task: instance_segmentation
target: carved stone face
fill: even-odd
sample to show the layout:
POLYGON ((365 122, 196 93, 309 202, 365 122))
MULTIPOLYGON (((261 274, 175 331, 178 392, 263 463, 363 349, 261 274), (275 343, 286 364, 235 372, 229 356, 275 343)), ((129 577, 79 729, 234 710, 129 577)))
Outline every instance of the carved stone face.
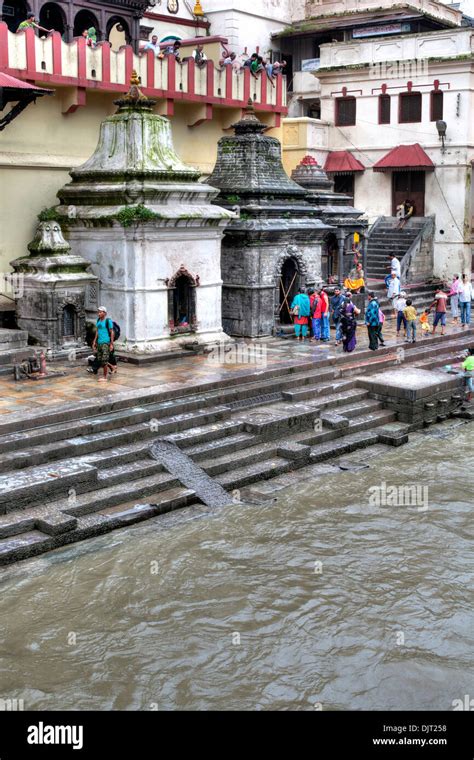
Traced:
POLYGON ((37 228, 35 239, 35 242, 40 250, 49 250, 53 251, 59 249, 63 251, 66 248, 68 248, 68 244, 64 238, 60 225, 54 221, 48 221, 44 222, 40 222, 37 228))

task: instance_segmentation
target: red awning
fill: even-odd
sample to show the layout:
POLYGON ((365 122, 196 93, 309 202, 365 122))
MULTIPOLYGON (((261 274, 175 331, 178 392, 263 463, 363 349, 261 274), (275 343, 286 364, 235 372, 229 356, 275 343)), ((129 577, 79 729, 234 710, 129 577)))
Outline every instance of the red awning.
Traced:
POLYGON ((13 77, 4 73, 0 72, 0 87, 4 88, 33 90, 44 93, 53 92, 53 90, 49 90, 44 88, 40 88, 30 84, 29 83, 13 77))
POLYGON ((328 173, 341 174, 351 174, 355 172, 360 172, 365 170, 365 167, 347 150, 329 152, 323 169, 328 173))
POLYGON ((373 166, 373 170, 380 172, 396 170, 399 171, 422 170, 427 171, 433 171, 435 167, 430 158, 419 144, 415 144, 398 146, 391 150, 373 166))

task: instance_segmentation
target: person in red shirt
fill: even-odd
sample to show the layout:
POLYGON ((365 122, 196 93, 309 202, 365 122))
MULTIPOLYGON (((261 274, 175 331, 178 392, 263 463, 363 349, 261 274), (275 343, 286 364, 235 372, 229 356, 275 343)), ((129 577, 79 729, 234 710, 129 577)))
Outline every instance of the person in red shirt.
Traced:
POLYGON ((434 300, 430 306, 431 309, 435 305, 435 316, 433 324, 432 334, 435 334, 436 328, 439 322, 441 321, 441 335, 444 335, 445 331, 446 321, 447 302, 448 294, 444 292, 440 287, 436 292, 434 300))
POLYGON ((313 322, 314 340, 320 340, 325 342, 329 341, 329 300, 324 288, 320 288, 316 293, 318 300, 314 309, 313 322))

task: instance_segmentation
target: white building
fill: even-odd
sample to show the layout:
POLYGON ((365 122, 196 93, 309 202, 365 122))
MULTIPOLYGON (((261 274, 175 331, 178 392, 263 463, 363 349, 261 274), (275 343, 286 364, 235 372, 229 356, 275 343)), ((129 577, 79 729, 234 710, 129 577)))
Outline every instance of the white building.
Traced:
POLYGON ((335 179, 337 190, 351 194, 357 207, 367 210, 371 222, 380 216, 394 216, 397 205, 408 197, 415 203, 415 216, 435 216, 434 275, 442 278, 471 269, 474 200, 471 181, 474 152, 472 117, 474 107, 472 65, 474 45, 474 28, 458 9, 432 0, 411 0, 403 6, 395 6, 381 0, 349 0, 315 3, 308 0, 306 9, 312 20, 292 25, 279 37, 284 54, 293 55, 294 80, 290 116, 284 123, 285 168, 290 172, 306 153, 313 155, 335 179), (439 122, 446 122, 446 136, 441 138, 439 122))

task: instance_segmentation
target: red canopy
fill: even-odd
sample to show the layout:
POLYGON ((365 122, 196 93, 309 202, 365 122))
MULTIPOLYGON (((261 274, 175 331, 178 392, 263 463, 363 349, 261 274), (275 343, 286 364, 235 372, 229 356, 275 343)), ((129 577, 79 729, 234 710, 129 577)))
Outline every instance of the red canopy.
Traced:
POLYGON ((323 169, 328 173, 347 174, 364 171, 365 167, 347 150, 329 152, 323 169))
POLYGON ((7 74, 0 72, 0 87, 4 88, 34 90, 42 93, 53 92, 52 90, 48 90, 44 88, 39 88, 21 80, 13 77, 7 74))
POLYGON ((398 146, 391 150, 373 166, 373 170, 380 172, 395 170, 400 171, 420 170, 433 171, 435 167, 430 158, 419 144, 415 144, 398 146))

